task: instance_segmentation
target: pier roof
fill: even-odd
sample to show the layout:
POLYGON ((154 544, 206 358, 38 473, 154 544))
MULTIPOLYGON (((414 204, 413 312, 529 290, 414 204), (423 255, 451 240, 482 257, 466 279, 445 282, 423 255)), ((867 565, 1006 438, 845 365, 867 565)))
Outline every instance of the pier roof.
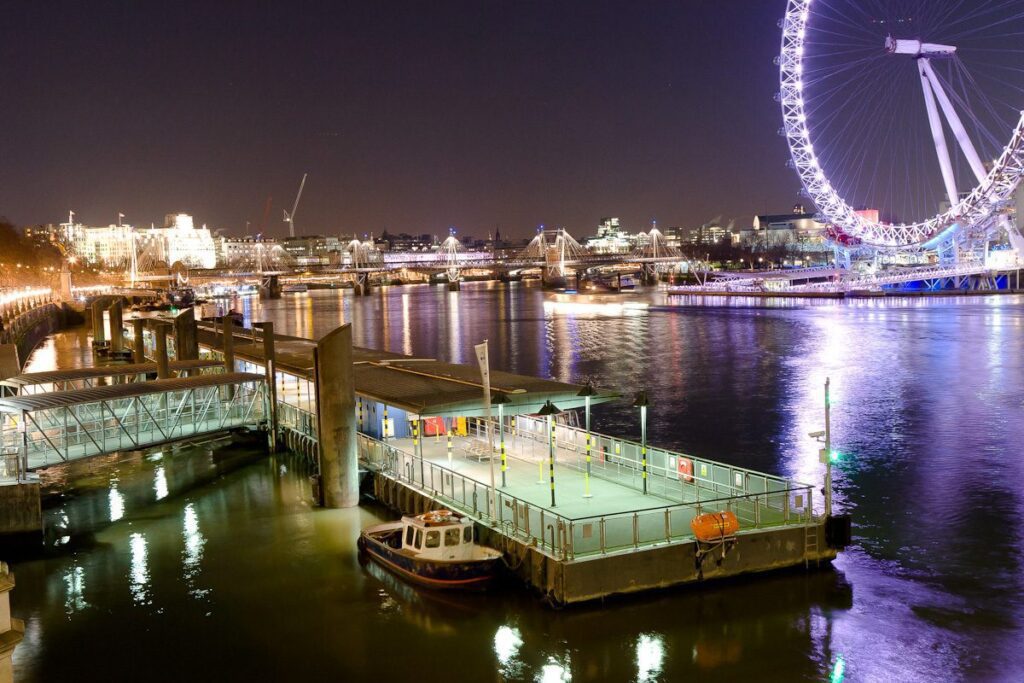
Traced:
POLYGON ((104 401, 175 391, 184 391, 196 388, 235 385, 252 381, 264 381, 264 375, 248 373, 217 373, 184 378, 175 378, 145 382, 108 385, 68 391, 52 392, 22 396, 0 397, 0 412, 11 413, 30 412, 104 401))
MULTIPOLYGON (((355 382, 357 394, 421 416, 447 416, 474 417, 483 416, 486 412, 479 369, 468 365, 459 365, 432 360, 403 359, 360 363, 355 364, 355 382)), ((545 379, 492 370, 490 374, 491 395, 504 394, 509 400, 504 409, 507 415, 534 414, 549 400, 562 410, 584 407, 585 399, 579 396, 581 386, 545 379)), ((618 398, 617 393, 599 390, 591 399, 592 404, 606 402, 618 398)), ((496 414, 497 408, 493 406, 491 414, 496 414)))
MULTIPOLYGON (((418 358, 397 353, 361 347, 353 347, 356 395, 423 416, 472 417, 485 415, 480 370, 474 365, 453 364, 429 358, 418 358)), ((502 393, 510 399, 504 410, 509 415, 536 413, 548 399, 562 410, 583 408, 586 400, 578 395, 582 386, 552 380, 499 371, 491 369, 491 394, 502 393)), ((313 351, 317 347, 314 340, 275 333, 276 367, 311 380, 314 375, 313 351)), ((251 330, 233 327, 233 347, 236 358, 262 363, 262 344, 254 342, 251 330)), ((217 349, 222 348, 222 335, 214 332, 212 324, 199 323, 199 343, 217 349)), ((603 403, 620 397, 616 392, 599 390, 591 399, 592 404, 603 403)))
MULTIPOLYGON (((17 388, 42 384, 55 383, 129 375, 157 373, 157 363, 134 363, 132 364, 115 364, 35 372, 23 373, 0 381, 0 385, 17 388)), ((222 361, 207 359, 197 360, 173 360, 169 362, 169 369, 173 371, 202 369, 223 366, 222 361)))

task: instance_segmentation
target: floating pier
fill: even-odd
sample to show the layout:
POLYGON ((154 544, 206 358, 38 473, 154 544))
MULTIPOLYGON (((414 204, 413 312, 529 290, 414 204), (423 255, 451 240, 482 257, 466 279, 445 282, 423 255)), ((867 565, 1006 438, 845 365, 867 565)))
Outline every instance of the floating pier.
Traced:
MULTIPOLYGON (((353 347, 347 334, 329 335, 326 342, 275 334, 270 323, 248 330, 229 322, 189 324, 188 345, 178 342, 173 321, 153 316, 124 320, 123 343, 155 363, 103 366, 84 372, 13 378, 5 385, 25 398, 7 398, 11 408, 47 403, 38 387, 65 387, 59 382, 108 383, 109 388, 72 388, 59 404, 85 403, 89 393, 106 401, 140 394, 131 384, 158 371, 180 375, 144 384, 204 392, 195 408, 191 399, 176 402, 208 420, 214 413, 233 425, 251 422, 270 431, 272 444, 281 443, 308 458, 321 477, 315 494, 329 505, 350 505, 358 468, 364 491, 402 514, 448 507, 474 519, 481 541, 503 552, 509 570, 556 604, 579 603, 608 596, 830 561, 848 540, 849 520, 815 515, 812 485, 588 430, 588 414, 591 405, 620 398, 615 392, 497 371, 489 372, 491 406, 485 402, 480 368, 353 347), (693 519, 712 513, 734 514, 740 528, 718 538, 702 541, 694 535, 693 519), (324 365, 336 363, 351 367, 351 374, 325 379, 324 365), (318 402, 323 391, 349 393, 351 401, 318 402), (199 358, 177 358, 178 347, 199 358), (322 455, 326 429, 333 440, 322 455), (334 387, 317 387, 317 377, 334 387)), ((69 457, 68 434, 56 434, 64 421, 51 419, 50 428, 28 426, 29 443, 69 457)), ((110 406, 124 423, 123 436, 137 447, 147 440, 132 431, 129 404, 110 406)), ((158 387, 141 426, 163 426, 158 387)), ((77 448, 83 455, 97 449, 92 441, 77 448)))

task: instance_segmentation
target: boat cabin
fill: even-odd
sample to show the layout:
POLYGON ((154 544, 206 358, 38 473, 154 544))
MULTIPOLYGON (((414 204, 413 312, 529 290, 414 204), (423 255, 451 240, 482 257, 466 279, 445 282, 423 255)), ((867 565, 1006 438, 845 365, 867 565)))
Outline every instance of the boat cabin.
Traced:
POLYGON ((474 528, 472 520, 457 515, 448 511, 436 511, 413 517, 402 517, 402 550, 424 560, 470 560, 474 558, 474 528))

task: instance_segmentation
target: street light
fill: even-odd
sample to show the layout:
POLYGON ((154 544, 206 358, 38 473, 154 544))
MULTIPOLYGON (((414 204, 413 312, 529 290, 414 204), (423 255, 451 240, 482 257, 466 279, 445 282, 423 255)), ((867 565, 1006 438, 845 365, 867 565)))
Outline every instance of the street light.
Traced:
POLYGON ((592 454, 591 415, 591 398, 597 394, 592 384, 588 382, 580 391, 577 396, 585 398, 585 419, 586 441, 586 457, 585 488, 584 497, 587 498, 591 497, 590 487, 591 467, 592 454))
POLYGON ((555 450, 555 427, 554 416, 563 412, 555 406, 548 399, 538 414, 546 417, 549 434, 549 476, 551 491, 551 507, 555 507, 556 503, 555 494, 555 472, 554 468, 555 450))
POLYGON ((646 495, 648 491, 647 440, 646 430, 647 418, 647 410, 649 402, 646 391, 640 390, 636 395, 632 406, 640 409, 641 423, 641 453, 642 473, 643 493, 646 495))
POLYGON ((501 392, 494 394, 491 398, 491 403, 498 406, 499 437, 501 466, 502 488, 506 487, 506 477, 507 465, 506 450, 504 438, 504 425, 503 406, 511 402, 507 395, 501 392))

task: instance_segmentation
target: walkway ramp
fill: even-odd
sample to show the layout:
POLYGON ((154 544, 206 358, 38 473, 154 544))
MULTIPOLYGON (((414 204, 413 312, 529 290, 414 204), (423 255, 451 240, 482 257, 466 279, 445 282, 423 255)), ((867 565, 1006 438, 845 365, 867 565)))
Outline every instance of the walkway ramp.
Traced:
POLYGON ((10 460, 15 457, 17 474, 71 460, 123 450, 144 448, 181 439, 215 434, 238 427, 257 425, 266 415, 265 379, 262 375, 247 373, 219 373, 138 383, 127 383, 32 395, 0 397, 0 439, 8 476, 12 476, 10 460))

